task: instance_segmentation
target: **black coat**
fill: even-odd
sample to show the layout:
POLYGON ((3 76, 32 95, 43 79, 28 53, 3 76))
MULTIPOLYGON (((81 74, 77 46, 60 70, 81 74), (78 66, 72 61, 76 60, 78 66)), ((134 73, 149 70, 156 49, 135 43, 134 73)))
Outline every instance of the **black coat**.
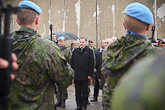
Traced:
POLYGON ((96 67, 95 67, 97 71, 97 73, 96 74, 98 79, 101 79, 101 82, 100 89, 103 89, 103 86, 105 82, 105 80, 102 74, 101 73, 102 59, 102 51, 101 53, 99 48, 98 50, 95 50, 96 62, 96 67))
POLYGON ((102 61, 102 50, 100 53, 100 49, 96 50, 95 49, 96 62, 96 66, 95 67, 97 71, 97 73, 96 74, 99 79, 100 79, 101 75, 100 77, 101 73, 101 69, 102 61))
POLYGON ((73 52, 71 62, 71 66, 73 69, 75 73, 74 78, 76 80, 85 81, 83 80, 88 80, 88 76, 92 76, 93 75, 94 65, 94 60, 93 51, 86 46, 81 53, 81 48, 76 48, 73 52))

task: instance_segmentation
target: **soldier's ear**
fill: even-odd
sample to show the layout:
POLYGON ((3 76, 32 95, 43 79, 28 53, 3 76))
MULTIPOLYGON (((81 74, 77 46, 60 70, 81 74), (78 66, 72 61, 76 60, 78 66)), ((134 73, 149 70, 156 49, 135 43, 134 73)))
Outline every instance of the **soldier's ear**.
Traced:
POLYGON ((147 32, 149 29, 150 25, 148 24, 146 28, 147 32))
POLYGON ((17 18, 16 17, 16 22, 17 22, 19 26, 20 24, 17 18))
POLYGON ((35 23, 38 24, 39 22, 39 16, 37 16, 35 20, 35 23))
POLYGON ((125 24, 123 20, 123 25, 125 30, 127 30, 125 24))

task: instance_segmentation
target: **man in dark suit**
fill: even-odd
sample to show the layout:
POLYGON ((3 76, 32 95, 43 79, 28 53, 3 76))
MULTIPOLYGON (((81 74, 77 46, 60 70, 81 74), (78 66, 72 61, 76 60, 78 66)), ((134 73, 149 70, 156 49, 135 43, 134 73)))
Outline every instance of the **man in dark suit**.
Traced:
POLYGON ((86 110, 88 98, 88 79, 91 79, 92 74, 93 76, 94 64, 94 60, 93 51, 86 46, 87 44, 87 39, 84 37, 80 37, 79 41, 80 43, 80 47, 75 49, 73 52, 71 62, 71 66, 73 69, 75 73, 74 78, 75 87, 75 91, 77 107, 75 110, 86 110))
POLYGON ((99 85, 101 82, 101 72, 100 71, 102 63, 102 52, 106 45, 106 40, 102 40, 100 46, 101 47, 97 50, 95 50, 96 61, 96 65, 94 70, 95 78, 94 91, 94 95, 93 100, 90 101, 92 102, 96 102, 97 100, 97 99, 99 92, 99 85))

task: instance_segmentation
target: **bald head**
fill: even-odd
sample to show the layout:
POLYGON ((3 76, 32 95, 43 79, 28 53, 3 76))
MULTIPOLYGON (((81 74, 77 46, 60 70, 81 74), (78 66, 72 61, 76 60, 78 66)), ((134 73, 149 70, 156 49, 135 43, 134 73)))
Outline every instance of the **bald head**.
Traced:
POLYGON ((110 38, 105 39, 106 43, 105 42, 106 46, 112 43, 114 41, 110 38))
POLYGON ((117 40, 117 38, 113 36, 111 39, 113 40, 113 42, 117 40))
POLYGON ((101 42, 100 46, 103 50, 106 46, 106 40, 101 40, 100 44, 101 42))

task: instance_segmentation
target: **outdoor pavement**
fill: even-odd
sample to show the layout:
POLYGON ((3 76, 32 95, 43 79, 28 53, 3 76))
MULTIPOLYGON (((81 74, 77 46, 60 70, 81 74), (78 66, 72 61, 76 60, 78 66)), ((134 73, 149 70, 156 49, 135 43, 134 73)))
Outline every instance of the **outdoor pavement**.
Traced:
MULTIPOLYGON (((57 107, 57 110, 74 110, 77 106, 76 107, 75 94, 75 89, 74 84, 70 86, 69 86, 67 90, 68 90, 68 99, 66 100, 66 104, 65 108, 57 107)), ((98 102, 89 102, 92 104, 88 105, 87 106, 87 110, 103 110, 102 107, 102 90, 99 90, 99 93, 98 102)), ((89 101, 93 99, 94 87, 92 86, 90 86, 90 90, 91 90, 90 94, 89 101)))

